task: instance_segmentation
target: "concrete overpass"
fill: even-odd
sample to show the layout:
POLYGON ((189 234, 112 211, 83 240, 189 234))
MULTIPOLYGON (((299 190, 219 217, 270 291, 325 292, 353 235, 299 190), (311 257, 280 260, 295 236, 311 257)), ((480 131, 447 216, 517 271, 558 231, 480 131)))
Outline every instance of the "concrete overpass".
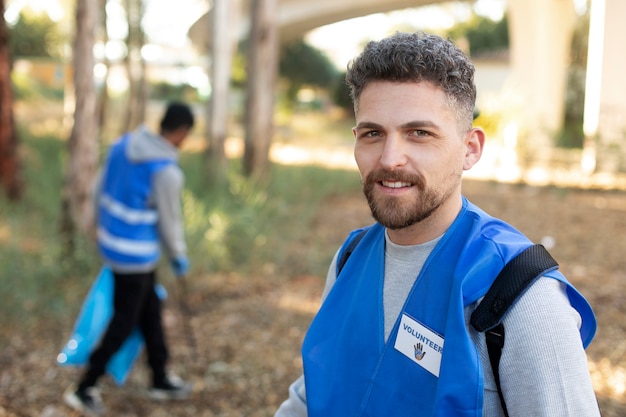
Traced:
MULTIPOLYGON (((357 17, 373 14, 440 3, 444 3, 448 0, 317 0, 277 0, 277 14, 275 19, 278 25, 280 41, 285 42, 302 37, 307 32, 318 27, 357 17)), ((209 47, 210 37, 208 14, 204 14, 189 30, 189 35, 193 42, 205 49, 209 47)), ((239 0, 228 0, 240 8, 239 12, 241 17, 237 26, 237 34, 241 37, 246 35, 249 28, 248 9, 249 1, 239 0)), ((459 0, 464 3, 472 0, 459 0)))
MULTIPOLYGON (((507 104, 512 109, 509 123, 515 125, 515 130, 530 152, 540 156, 552 143, 552 138, 561 128, 564 114, 566 81, 570 45, 575 17, 573 0, 507 0, 510 29, 510 59, 511 73, 506 85, 507 104)), ((592 16, 597 30, 590 42, 590 73, 594 76, 587 83, 587 101, 585 111, 585 131, 587 138, 586 154, 593 157, 605 147, 626 149, 626 55, 620 41, 624 37, 623 23, 626 19, 626 0, 592 0, 592 16)), ((374 13, 417 7, 445 2, 438 0, 271 0, 276 2, 277 12, 273 19, 278 28, 278 39, 282 42, 300 37, 316 27, 374 13)), ((200 49, 207 50, 210 40, 209 19, 208 14, 199 19, 190 29, 189 36, 200 49)), ((231 33, 240 38, 249 32, 248 1, 228 0, 231 5, 235 4, 240 17, 231 33)), ((626 157, 613 154, 615 168, 626 169, 626 157)), ((594 169, 591 163, 586 166, 594 169)))

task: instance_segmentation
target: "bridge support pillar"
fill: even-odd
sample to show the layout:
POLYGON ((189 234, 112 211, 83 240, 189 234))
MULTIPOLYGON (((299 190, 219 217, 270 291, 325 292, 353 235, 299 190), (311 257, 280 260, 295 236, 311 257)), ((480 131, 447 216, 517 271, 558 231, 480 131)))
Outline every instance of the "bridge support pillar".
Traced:
POLYGON ((527 156, 534 159, 546 155, 546 151, 552 144, 552 138, 561 128, 564 118, 566 85, 570 46, 575 20, 575 13, 572 0, 509 0, 510 49, 511 53, 511 76, 507 83, 507 94, 514 105, 516 115, 512 116, 515 121, 521 138, 524 142, 527 156))
POLYGON ((619 171, 626 172, 626 89, 624 85, 624 76, 626 72, 626 55, 623 51, 624 23, 626 16, 626 2, 622 0, 592 0, 587 77, 584 127, 586 140, 583 167, 588 171, 614 172, 619 171))

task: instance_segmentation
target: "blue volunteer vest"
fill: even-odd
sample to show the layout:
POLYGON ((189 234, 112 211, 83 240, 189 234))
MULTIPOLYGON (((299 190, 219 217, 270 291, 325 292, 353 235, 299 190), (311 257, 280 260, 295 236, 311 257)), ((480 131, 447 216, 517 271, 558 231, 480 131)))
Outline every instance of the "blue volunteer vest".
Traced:
MULTIPOLYGON (((308 413, 308 417, 405 416, 443 416, 482 417, 483 395, 483 372, 479 355, 466 329, 464 308, 482 298, 505 264, 532 243, 524 236, 506 223, 489 216, 464 198, 461 212, 433 250, 418 276, 388 339, 385 344, 383 323, 384 227, 376 224, 365 234, 346 263, 310 327, 303 343, 303 360, 308 413)), ((554 271, 547 275, 568 285, 567 294, 582 318, 581 337, 586 347, 595 334, 595 319, 589 304, 566 280, 560 272, 554 271)))
POLYGON ((152 181, 154 174, 175 161, 164 159, 136 163, 129 160, 126 155, 130 135, 128 134, 111 147, 104 173, 98 205, 98 243, 100 251, 105 261, 113 265, 144 267, 156 264, 160 256, 160 247, 157 227, 158 217, 157 211, 147 205, 153 189, 152 181))

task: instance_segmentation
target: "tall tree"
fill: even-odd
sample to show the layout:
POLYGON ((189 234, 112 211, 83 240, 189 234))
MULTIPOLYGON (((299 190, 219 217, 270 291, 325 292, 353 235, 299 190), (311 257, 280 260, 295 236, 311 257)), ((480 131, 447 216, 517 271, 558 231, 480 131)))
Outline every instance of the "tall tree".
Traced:
POLYGON ((125 60, 126 69, 129 82, 129 94, 127 104, 127 108, 125 125, 123 130, 133 129, 145 120, 146 111, 147 95, 146 63, 142 56, 141 51, 145 43, 145 33, 142 26, 142 21, 144 13, 144 6, 142 0, 126 0, 125 2, 128 24, 128 33, 126 42, 128 51, 125 60))
MULTIPOLYGON (((109 97, 108 85, 110 62, 106 52, 103 55, 103 64, 106 70, 102 84, 102 87, 98 95, 97 108, 97 130, 102 131, 106 123, 107 117, 107 113, 110 96, 109 97)), ((98 25, 99 39, 105 47, 105 52, 109 39, 106 20, 107 20, 106 6, 107 0, 99 0, 99 12, 98 25)))
POLYGON ((74 123, 68 143, 69 156, 65 179, 65 185, 62 195, 62 209, 61 228, 66 241, 68 251, 73 252, 73 243, 78 234, 88 235, 93 229, 94 211, 91 197, 93 181, 96 173, 98 161, 98 151, 96 105, 96 94, 93 77, 94 59, 93 50, 95 37, 94 30, 96 26, 97 16, 98 0, 77 0, 76 7, 76 27, 73 54, 73 76, 75 95, 74 123))
POLYGON ((248 79, 245 129, 243 167, 245 176, 263 177, 269 171, 269 150, 273 133, 273 124, 275 85, 278 61, 278 32, 276 20, 277 12, 277 0, 251 0, 250 14, 252 22, 249 40, 248 59, 248 79))
POLYGON ((23 185, 20 178, 20 170, 17 152, 18 138, 16 131, 13 110, 13 99, 11 81, 11 62, 8 27, 4 18, 5 8, 4 0, 0 0, 0 183, 9 198, 15 200, 19 198, 23 189, 23 185))
POLYGON ((224 147, 227 134, 229 106, 229 91, 236 34, 232 29, 237 23, 239 5, 239 0, 213 0, 213 7, 209 13, 211 17, 208 21, 210 28, 211 96, 207 108, 207 128, 206 133, 208 146, 206 153, 208 179, 213 184, 219 186, 226 186, 228 179, 228 161, 226 157, 224 147))

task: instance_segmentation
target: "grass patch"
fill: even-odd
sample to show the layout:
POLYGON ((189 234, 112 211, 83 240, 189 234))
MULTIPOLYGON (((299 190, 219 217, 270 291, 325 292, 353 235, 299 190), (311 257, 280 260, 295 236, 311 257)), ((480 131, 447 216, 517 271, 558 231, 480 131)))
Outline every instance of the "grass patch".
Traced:
POLYGON ((202 186, 203 168, 198 154, 186 154, 181 164, 186 173, 188 186, 183 197, 188 244, 194 268, 200 271, 253 273, 285 271, 291 274, 324 274, 329 260, 319 256, 312 240, 315 231, 311 229, 311 223, 321 202, 331 195, 353 191, 360 187, 358 177, 354 172, 327 169, 314 166, 299 166, 273 165, 271 179, 268 184, 258 184, 237 174, 239 168, 235 162, 230 177, 230 185, 228 190, 209 190, 202 186), (306 259, 300 254, 293 253, 299 242, 313 245, 306 252, 306 259))

